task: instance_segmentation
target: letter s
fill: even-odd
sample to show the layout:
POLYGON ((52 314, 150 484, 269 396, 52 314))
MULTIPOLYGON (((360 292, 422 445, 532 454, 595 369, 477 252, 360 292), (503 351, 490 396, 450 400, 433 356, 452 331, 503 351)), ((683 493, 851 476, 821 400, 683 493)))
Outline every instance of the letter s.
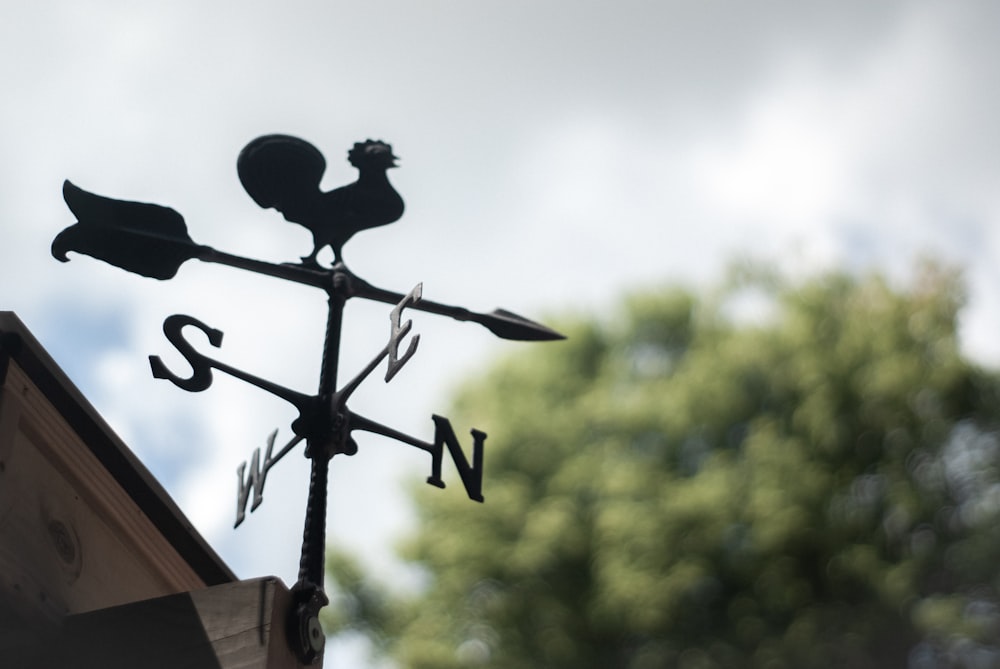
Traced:
POLYGON ((192 367, 193 372, 190 378, 184 379, 170 372, 158 356, 150 356, 149 359, 152 373, 155 378, 167 379, 182 389, 191 392, 199 392, 208 388, 212 382, 213 360, 195 351, 192 345, 183 337, 182 328, 191 325, 201 330, 208 338, 210 344, 217 348, 221 346, 223 335, 221 331, 211 328, 195 318, 185 315, 172 315, 164 321, 163 330, 166 337, 185 358, 192 367))

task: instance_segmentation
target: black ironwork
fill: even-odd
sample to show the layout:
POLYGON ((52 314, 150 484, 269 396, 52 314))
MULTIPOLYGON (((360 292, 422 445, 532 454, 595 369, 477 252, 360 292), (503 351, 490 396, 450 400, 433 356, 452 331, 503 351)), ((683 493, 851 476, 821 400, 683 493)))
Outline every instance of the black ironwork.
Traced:
POLYGON ((295 264, 276 264, 232 255, 192 241, 182 216, 173 209, 153 204, 115 200, 90 193, 66 181, 63 189, 64 199, 78 221, 55 236, 51 253, 64 262, 69 251, 86 254, 134 273, 162 280, 172 278, 183 263, 193 259, 227 265, 325 290, 328 298, 328 314, 318 392, 310 396, 234 368, 197 351, 184 336, 185 327, 201 330, 213 347, 220 348, 224 333, 188 315, 172 315, 163 322, 164 334, 193 368, 189 378, 173 374, 157 355, 149 357, 153 377, 165 379, 190 392, 202 392, 212 384, 213 370, 234 376, 291 403, 299 413, 291 426, 294 436, 274 455, 277 430, 270 434, 262 462, 259 447, 238 469, 236 527, 244 521, 248 502, 252 511, 262 503, 265 480, 271 467, 303 440, 311 471, 298 578, 293 588, 294 604, 289 623, 289 639, 301 659, 310 664, 322 654, 324 638, 318 620, 319 610, 328 603, 323 587, 328 467, 334 454, 354 455, 359 449, 351 433, 359 431, 382 435, 429 452, 433 466, 427 483, 444 488, 441 469, 445 447, 453 461, 469 498, 482 502, 483 451, 486 434, 473 429, 472 462, 468 460, 448 419, 434 414, 434 440, 428 443, 353 412, 346 405, 356 388, 387 359, 385 382, 389 382, 416 353, 420 335, 411 335, 412 321, 403 319, 403 310, 411 309, 479 323, 501 338, 530 341, 563 339, 559 332, 500 308, 486 314, 423 299, 421 283, 405 295, 373 286, 347 269, 342 256, 343 245, 357 232, 399 220, 404 204, 385 174, 398 160, 387 143, 369 140, 355 144, 347 157, 359 171, 358 181, 325 193, 318 188, 326 160, 312 144, 288 135, 268 135, 248 143, 237 160, 239 179, 258 205, 279 210, 288 221, 305 226, 313 233, 313 251, 295 264), (338 361, 344 305, 352 297, 392 304, 388 342, 355 377, 338 389, 338 361), (332 266, 322 267, 316 256, 327 245, 334 253, 332 266))

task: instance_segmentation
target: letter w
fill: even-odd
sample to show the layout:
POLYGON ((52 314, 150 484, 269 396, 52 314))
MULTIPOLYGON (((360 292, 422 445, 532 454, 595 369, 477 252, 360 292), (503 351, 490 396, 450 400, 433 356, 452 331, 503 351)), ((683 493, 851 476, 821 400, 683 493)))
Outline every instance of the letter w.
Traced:
POLYGON ((243 522, 251 488, 254 492, 254 499, 251 507, 251 511, 255 510, 262 502, 262 496, 267 474, 272 464, 272 450, 278 431, 276 430, 268 437, 263 469, 260 465, 260 451, 259 447, 254 450, 250 464, 250 470, 247 476, 244 476, 247 465, 245 461, 239 465, 237 472, 238 478, 238 492, 236 521, 233 527, 237 527, 243 522))

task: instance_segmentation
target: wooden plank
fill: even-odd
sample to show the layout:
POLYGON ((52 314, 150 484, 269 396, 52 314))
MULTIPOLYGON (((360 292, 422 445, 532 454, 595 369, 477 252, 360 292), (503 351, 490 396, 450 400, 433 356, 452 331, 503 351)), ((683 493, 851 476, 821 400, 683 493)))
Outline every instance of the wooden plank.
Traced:
MULTIPOLYGON (((298 669, 302 667, 286 644, 285 625, 291 600, 288 590, 278 579, 271 577, 240 582, 69 616, 54 639, 50 650, 23 666, 27 669, 68 669, 80 667, 167 669, 298 669)), ((321 662, 310 666, 321 667, 321 662)))
POLYGON ((286 646, 284 623, 291 600, 285 587, 273 578, 240 583, 179 510, 164 489, 113 432, 12 313, 0 311, 0 668, 5 669, 68 669, 72 667, 196 667, 292 669, 299 666, 286 646))
MULTIPOLYGON (((159 533, 205 585, 216 585, 237 580, 234 574, 198 533, 156 479, 118 437, 45 351, 13 312, 0 311, 0 386, 6 383, 8 363, 16 363, 22 377, 30 382, 30 393, 46 400, 48 407, 61 418, 60 425, 68 428, 77 439, 69 454, 86 449, 109 475, 121 493, 125 494, 159 533)), ((181 584, 176 591, 192 589, 197 586, 181 584)))
POLYGON ((56 617, 199 588, 206 585, 88 449, 14 362, 10 362, 0 402, 0 524, 0 590, 26 597, 26 602, 56 617))

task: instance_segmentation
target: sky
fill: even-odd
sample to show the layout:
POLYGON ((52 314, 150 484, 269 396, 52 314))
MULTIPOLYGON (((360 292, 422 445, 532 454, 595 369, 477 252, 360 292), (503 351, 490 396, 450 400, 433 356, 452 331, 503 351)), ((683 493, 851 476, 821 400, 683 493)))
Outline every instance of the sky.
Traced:
MULTIPOLYGON (((295 261, 312 249, 308 232, 253 204, 236 179, 235 160, 244 144, 265 133, 295 134, 315 144, 328 158, 324 189, 355 179, 345 151, 367 137, 389 141, 401 163, 390 175, 408 208, 398 223, 358 234, 344 248, 347 265, 371 284, 403 293, 422 282, 424 298, 484 311, 502 307, 543 322, 568 312, 613 313, 615 301, 628 292, 665 283, 711 284, 734 259, 754 258, 800 275, 832 268, 881 271, 903 281, 917 258, 929 255, 963 269, 970 295, 960 327, 965 352, 984 365, 1000 365, 1000 45, 1000 5, 989 1, 741 1, 453 0, 137 2, 44 0, 7 9, 0 30, 0 310, 14 310, 241 578, 275 574, 290 585, 296 578, 309 466, 298 448, 270 471, 262 506, 234 531, 236 467, 277 428, 279 445, 289 438, 293 409, 270 395, 217 373, 214 386, 196 396, 150 376, 147 355, 158 355, 181 375, 185 365, 160 330, 167 315, 188 314, 226 333, 220 350, 192 335, 197 350, 247 371, 310 394, 318 381, 326 307, 323 291, 192 260, 169 282, 146 279, 76 254, 61 265, 48 253, 53 236, 75 221, 60 197, 63 179, 105 196, 171 206, 184 216, 193 240, 233 254, 275 262, 295 261)), ((405 581, 406 573, 391 557, 394 543, 414 527, 405 492, 430 474, 427 454, 389 440, 363 435, 358 455, 332 462, 328 531, 330 542, 356 552, 390 580, 405 581)), ((408 311, 421 338, 418 353, 388 385, 377 374, 353 397, 352 410, 426 440, 433 436, 432 413, 447 415, 452 389, 496 360, 540 344, 500 341, 476 325, 408 311)), ((390 306, 353 302, 346 307, 341 379, 361 369, 388 340, 390 306)), ((502 433, 503 425, 454 426, 469 447, 468 429, 502 433)), ((357 650, 338 646, 327 662, 353 657, 357 650)))

